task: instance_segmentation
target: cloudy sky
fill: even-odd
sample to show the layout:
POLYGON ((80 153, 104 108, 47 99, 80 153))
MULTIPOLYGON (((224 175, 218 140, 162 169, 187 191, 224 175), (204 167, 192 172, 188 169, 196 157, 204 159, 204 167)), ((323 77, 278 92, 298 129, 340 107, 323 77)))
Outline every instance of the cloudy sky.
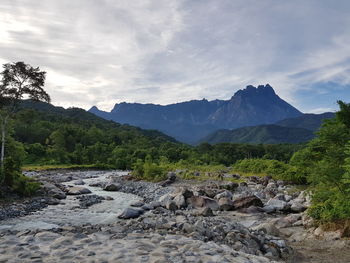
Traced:
POLYGON ((289 1, 267 0, 84 0, 0 0, 0 63, 23 61, 47 71, 46 88, 53 100, 53 104, 66 107, 76 106, 88 109, 94 105, 109 111, 117 101, 166 104, 193 99, 228 99, 238 90, 248 85, 270 84, 282 98, 305 112, 320 112, 337 109, 335 101, 341 99, 350 103, 350 0, 295 0, 289 1))

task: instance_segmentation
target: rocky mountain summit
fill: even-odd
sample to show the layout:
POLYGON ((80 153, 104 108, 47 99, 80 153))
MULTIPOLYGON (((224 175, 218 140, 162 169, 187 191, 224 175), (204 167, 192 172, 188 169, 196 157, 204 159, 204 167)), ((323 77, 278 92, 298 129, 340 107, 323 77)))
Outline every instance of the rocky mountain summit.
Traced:
POLYGON ((266 84, 255 87, 251 85, 242 90, 237 91, 229 100, 217 100, 209 101, 205 99, 201 100, 195 100, 173 104, 162 106, 164 105, 132 103, 123 102, 115 105, 111 112, 100 111, 95 105, 88 111, 106 119, 121 123, 125 123, 147 129, 156 129, 181 141, 189 143, 193 143, 204 137, 214 131, 220 129, 231 129, 246 126, 274 123, 283 119, 301 116, 301 112, 289 104, 278 96, 270 85, 266 84))

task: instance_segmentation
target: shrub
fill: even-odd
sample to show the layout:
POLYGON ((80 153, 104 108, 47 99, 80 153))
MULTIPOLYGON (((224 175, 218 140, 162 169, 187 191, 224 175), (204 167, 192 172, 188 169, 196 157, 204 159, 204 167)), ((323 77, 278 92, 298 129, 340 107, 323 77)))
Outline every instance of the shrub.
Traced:
POLYGON ((31 178, 25 176, 18 173, 16 177, 14 177, 13 185, 12 186, 12 190, 20 195, 25 196, 31 196, 35 194, 40 188, 40 183, 37 182, 31 178))
POLYGON ((297 168, 293 166, 280 161, 275 160, 261 159, 242 159, 244 160, 237 161, 233 168, 237 172, 249 173, 253 173, 267 175, 271 176, 275 179, 289 181, 300 184, 305 183, 305 179, 302 174, 299 174, 297 168))

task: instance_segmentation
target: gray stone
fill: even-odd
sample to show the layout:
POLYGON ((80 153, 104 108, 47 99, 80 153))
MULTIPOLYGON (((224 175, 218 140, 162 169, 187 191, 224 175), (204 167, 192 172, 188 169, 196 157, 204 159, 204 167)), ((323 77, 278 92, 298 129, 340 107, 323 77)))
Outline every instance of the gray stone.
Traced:
POLYGON ((230 211, 235 209, 235 208, 233 201, 229 198, 225 197, 221 197, 223 198, 220 198, 218 202, 219 208, 220 210, 225 211, 230 211))
POLYGON ((225 197, 228 198, 232 199, 233 196, 231 192, 226 190, 216 195, 214 198, 218 200, 225 197))
POLYGON ((187 199, 188 204, 192 205, 195 208, 203 208, 207 207, 212 209, 213 210, 218 210, 219 208, 219 206, 217 202, 213 199, 203 196, 194 196, 192 197, 187 199))
POLYGON ((103 190, 108 191, 118 191, 120 189, 120 185, 116 183, 110 183, 106 184, 104 188, 103 189, 103 190))
POLYGON ((174 201, 178 209, 185 208, 187 206, 185 198, 182 194, 178 194, 178 195, 174 197, 173 201, 174 201))
POLYGON ((75 187, 71 187, 67 189, 67 195, 78 195, 85 194, 89 194, 92 192, 88 189, 83 187, 79 187, 77 186, 75 187))
POLYGON ((137 208, 126 208, 118 217, 118 218, 123 219, 127 219, 136 218, 143 214, 144 212, 144 210, 137 208))
POLYGON ((277 211, 284 211, 288 209, 290 207, 287 202, 286 202, 282 200, 271 198, 273 199, 271 199, 267 202, 267 206, 272 206, 277 211))

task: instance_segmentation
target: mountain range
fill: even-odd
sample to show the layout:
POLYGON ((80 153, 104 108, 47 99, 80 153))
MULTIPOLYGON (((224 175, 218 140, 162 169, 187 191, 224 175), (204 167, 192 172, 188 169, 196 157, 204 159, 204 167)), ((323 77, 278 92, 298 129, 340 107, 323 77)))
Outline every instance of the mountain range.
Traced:
POLYGON ((180 141, 192 144, 220 129, 233 129, 248 126, 253 126, 265 124, 272 124, 285 119, 303 116, 303 113, 279 97, 270 84, 255 86, 250 85, 243 89, 238 91, 228 100, 217 100, 209 101, 205 99, 201 100, 195 100, 167 105, 163 105, 132 103, 123 102, 115 105, 111 112, 101 111, 95 106, 88 111, 102 118, 125 124, 133 125, 146 129, 156 129, 180 141))
POLYGON ((207 142, 211 144, 222 143, 226 142, 233 143, 275 144, 282 143, 301 143, 306 142, 315 137, 315 133, 322 124, 323 120, 333 118, 336 114, 328 112, 329 113, 317 114, 305 114, 301 116, 280 121, 274 124, 253 126, 246 127, 230 130, 225 129, 219 130, 201 139, 200 142, 207 142))

